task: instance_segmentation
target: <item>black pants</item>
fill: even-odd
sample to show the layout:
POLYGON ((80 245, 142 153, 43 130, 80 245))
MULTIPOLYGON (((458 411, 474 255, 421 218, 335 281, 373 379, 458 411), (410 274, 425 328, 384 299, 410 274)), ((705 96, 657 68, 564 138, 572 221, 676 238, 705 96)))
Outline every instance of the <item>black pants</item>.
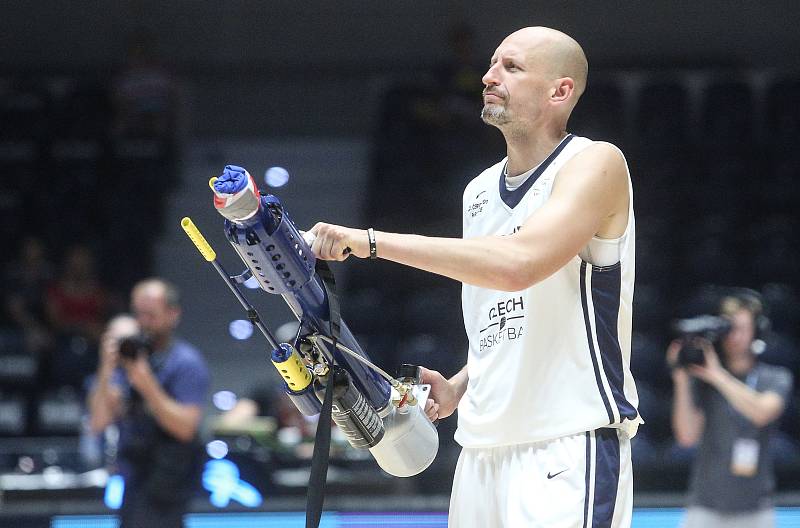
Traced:
POLYGON ((120 512, 121 528, 183 528, 183 517, 187 510, 188 501, 172 501, 166 502, 153 500, 149 495, 142 490, 135 487, 126 486, 123 503, 120 512))

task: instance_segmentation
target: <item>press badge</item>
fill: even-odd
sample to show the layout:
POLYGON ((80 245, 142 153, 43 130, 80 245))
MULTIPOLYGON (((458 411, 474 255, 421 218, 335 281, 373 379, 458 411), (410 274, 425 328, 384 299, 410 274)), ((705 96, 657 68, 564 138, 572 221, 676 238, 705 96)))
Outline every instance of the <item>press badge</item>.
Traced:
POLYGON ((731 465, 730 470, 733 475, 744 477, 753 477, 757 472, 760 447, 758 441, 754 439, 739 438, 733 444, 731 465))

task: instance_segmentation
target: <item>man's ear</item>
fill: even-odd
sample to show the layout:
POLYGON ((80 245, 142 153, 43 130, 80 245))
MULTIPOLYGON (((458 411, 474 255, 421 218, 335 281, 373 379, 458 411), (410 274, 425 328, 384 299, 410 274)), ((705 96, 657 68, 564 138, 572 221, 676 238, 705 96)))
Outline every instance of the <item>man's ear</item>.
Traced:
POLYGON ((177 307, 174 307, 170 308, 171 312, 172 323, 173 329, 177 327, 180 321, 181 315, 181 308, 177 307))
POLYGON ((568 100, 571 96, 575 88, 575 84, 573 79, 569 77, 556 79, 554 87, 551 90, 551 100, 554 102, 562 102, 568 100))

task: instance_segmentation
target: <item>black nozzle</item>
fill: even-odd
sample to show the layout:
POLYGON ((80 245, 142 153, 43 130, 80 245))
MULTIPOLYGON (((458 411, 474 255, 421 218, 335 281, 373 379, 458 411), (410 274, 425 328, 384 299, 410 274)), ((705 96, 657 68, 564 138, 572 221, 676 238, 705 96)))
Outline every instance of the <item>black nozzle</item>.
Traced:
POLYGON ((418 365, 410 364, 401 364, 397 370, 397 378, 401 380, 410 382, 413 384, 421 384, 421 370, 418 365))

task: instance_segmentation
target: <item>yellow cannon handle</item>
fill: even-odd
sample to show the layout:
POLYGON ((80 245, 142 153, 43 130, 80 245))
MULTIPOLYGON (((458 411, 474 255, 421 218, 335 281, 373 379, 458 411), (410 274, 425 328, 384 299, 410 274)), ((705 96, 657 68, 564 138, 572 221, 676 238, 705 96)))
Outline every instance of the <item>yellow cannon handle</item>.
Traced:
POLYGON ((312 381, 311 374, 302 361, 296 349, 292 348, 292 353, 284 362, 276 362, 273 358, 272 362, 279 373, 285 380, 290 389, 294 392, 299 392, 309 386, 312 381))
POLYGON ((181 221, 181 225, 184 230, 200 252, 207 261, 212 262, 216 259, 216 254, 204 237, 189 217, 184 217, 181 221))

